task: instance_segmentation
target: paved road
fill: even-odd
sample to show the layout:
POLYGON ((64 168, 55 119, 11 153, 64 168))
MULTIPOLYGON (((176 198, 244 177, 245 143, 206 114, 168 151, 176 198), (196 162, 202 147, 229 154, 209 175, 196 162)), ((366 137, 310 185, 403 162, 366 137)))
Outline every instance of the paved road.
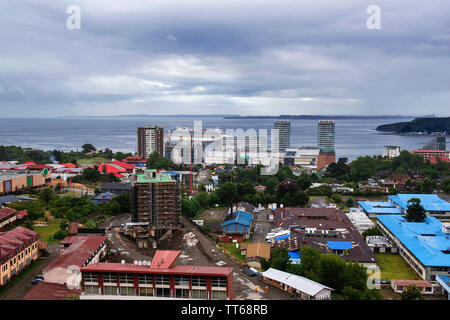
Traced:
POLYGON ((58 256, 59 252, 60 244, 55 244, 53 245, 48 245, 50 256, 46 257, 39 258, 45 260, 41 262, 39 266, 38 266, 30 272, 19 281, 14 284, 14 286, 10 287, 7 292, 6 292, 0 296, 0 300, 21 300, 26 294, 30 290, 34 287, 31 282, 37 275, 41 275, 44 268, 48 265, 58 256))

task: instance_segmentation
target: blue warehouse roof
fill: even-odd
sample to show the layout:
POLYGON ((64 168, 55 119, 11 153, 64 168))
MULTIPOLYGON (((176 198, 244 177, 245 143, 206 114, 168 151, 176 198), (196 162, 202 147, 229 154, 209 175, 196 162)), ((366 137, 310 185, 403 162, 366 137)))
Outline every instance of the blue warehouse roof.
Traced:
POLYGON ((227 220, 222 223, 222 226, 224 226, 235 223, 243 225, 250 226, 252 222, 252 214, 242 211, 235 211, 237 212, 233 212, 232 217, 231 219, 227 220))
POLYGON ((398 194, 387 197, 393 202, 394 202, 401 207, 406 210, 408 205, 408 201, 413 198, 417 198, 420 199, 422 205, 426 211, 450 211, 450 204, 436 195, 434 194, 398 194))
POLYGON ((335 250, 348 250, 352 248, 352 245, 350 241, 327 241, 327 245, 330 249, 335 250))
POLYGON ((428 215, 423 222, 407 222, 403 215, 382 215, 377 217, 378 221, 382 223, 424 266, 433 266, 450 267, 450 255, 443 252, 450 249, 450 239, 442 231, 442 223, 437 219, 428 215))
POLYGON ((403 213, 402 209, 395 206, 396 205, 392 202, 386 202, 366 201, 358 201, 359 206, 366 212, 370 214, 399 214, 403 213))

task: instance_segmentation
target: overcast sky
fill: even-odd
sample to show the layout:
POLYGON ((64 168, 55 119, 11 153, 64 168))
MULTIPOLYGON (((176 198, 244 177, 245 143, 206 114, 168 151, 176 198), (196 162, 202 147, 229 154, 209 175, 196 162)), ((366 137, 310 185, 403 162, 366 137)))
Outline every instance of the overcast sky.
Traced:
POLYGON ((210 114, 274 115, 283 114, 423 114, 450 115, 450 0, 370 0, 251 1, 139 0, 94 0, 50 1, 2 0, 0 5, 0 107, 3 116, 65 116, 137 114, 210 114), (69 30, 66 25, 68 6, 73 4, 81 8, 81 30, 69 30), (381 8, 381 30, 368 30, 366 23, 369 15, 366 11, 370 4, 381 8))

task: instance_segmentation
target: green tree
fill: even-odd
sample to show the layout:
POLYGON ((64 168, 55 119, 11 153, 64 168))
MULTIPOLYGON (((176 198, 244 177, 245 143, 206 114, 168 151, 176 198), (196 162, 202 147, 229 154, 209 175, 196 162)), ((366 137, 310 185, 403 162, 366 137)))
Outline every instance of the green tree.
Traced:
POLYGON ((401 296, 401 300, 424 300, 424 298, 420 290, 417 286, 413 285, 409 285, 402 293, 401 296))
POLYGON ((444 180, 443 178, 442 185, 442 190, 446 193, 450 193, 450 178, 445 178, 444 180))
POLYGON ((147 168, 151 169, 155 169, 155 166, 156 164, 161 158, 158 152, 157 151, 153 151, 149 156, 147 162, 147 168))
POLYGON ((347 198, 346 202, 346 206, 349 208, 353 207, 354 205, 354 201, 352 197, 348 197, 350 198, 347 198))
POLYGON ((54 192, 50 187, 47 187, 40 191, 38 196, 39 200, 47 206, 50 201, 56 197, 55 193, 54 192))
POLYGON ((270 259, 271 263, 271 267, 279 270, 284 271, 286 270, 289 264, 289 261, 290 257, 286 248, 280 247, 281 248, 277 248, 271 253, 271 257, 270 259))
POLYGON ((426 216, 425 210, 421 203, 420 199, 416 198, 413 198, 408 201, 407 211, 405 217, 408 222, 422 222, 425 220, 426 216))
POLYGON ((82 147, 82 152, 84 153, 88 153, 94 151, 96 151, 96 149, 92 144, 86 143, 88 144, 83 144, 82 147))
POLYGON ((217 195, 219 198, 221 203, 224 204, 229 205, 236 202, 238 200, 239 196, 236 185, 234 183, 230 182, 226 182, 216 191, 217 195))

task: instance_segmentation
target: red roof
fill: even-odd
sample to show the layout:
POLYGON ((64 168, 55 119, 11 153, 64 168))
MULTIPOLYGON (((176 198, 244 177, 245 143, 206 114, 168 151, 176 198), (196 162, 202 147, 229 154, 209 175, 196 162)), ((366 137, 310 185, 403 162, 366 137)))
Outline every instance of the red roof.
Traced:
POLYGON ((63 166, 67 168, 77 168, 77 165, 76 165, 72 163, 63 163, 65 164, 60 164, 63 166))
POLYGON ((393 284, 399 286, 407 287, 411 285, 414 285, 418 287, 432 287, 432 285, 430 282, 422 280, 392 280, 393 284))
MULTIPOLYGON (((115 166, 114 166, 110 164, 102 164, 98 166, 98 171, 102 173, 104 172, 103 170, 104 166, 106 169, 106 173, 117 173, 126 172, 126 170, 122 168, 115 166)), ((90 167, 93 168, 95 167, 90 167)))
POLYGON ((44 282, 40 282, 29 291, 21 300, 63 300, 71 297, 80 296, 82 291, 81 289, 68 289, 67 285, 54 283, 44 282))
POLYGON ((437 163, 436 157, 437 157, 443 162, 445 162, 450 163, 450 158, 445 157, 441 156, 438 156, 430 158, 430 163, 435 164, 437 163))
POLYGON ((81 267, 102 244, 106 240, 106 236, 70 236, 72 237, 67 237, 60 242, 64 244, 69 244, 71 245, 67 248, 42 271, 50 270, 56 268, 66 268, 72 265, 81 267))
POLYGON ((25 209, 23 210, 22 210, 16 213, 18 219, 23 219, 26 215, 27 217, 27 210, 25 209))
POLYGON ((151 264, 150 268, 157 269, 161 268, 163 269, 172 267, 175 261, 180 254, 182 252, 179 250, 157 250, 153 258, 152 264, 151 264))
POLYGON ((4 233, 0 233, 0 247, 5 250, 14 254, 17 254, 14 252, 17 248, 20 251, 25 247, 38 240, 39 237, 37 233, 29 229, 19 226, 12 230, 4 233))
POLYGON ((186 265, 174 266, 170 268, 154 268, 146 266, 140 266, 131 264, 111 263, 98 263, 96 264, 92 264, 79 268, 83 272, 87 272, 126 273, 149 274, 174 274, 187 275, 210 276, 227 276, 233 272, 233 267, 204 266, 188 266, 186 265))
POLYGON ((118 177, 116 178, 121 178, 125 177, 125 175, 117 173, 114 173, 114 176, 118 177))
POLYGON ((111 162, 125 169, 130 170, 134 169, 136 167, 132 164, 129 164, 121 161, 115 160, 111 162))
POLYGON ((131 163, 146 163, 146 159, 142 158, 143 157, 133 156, 128 156, 128 157, 122 160, 122 162, 131 163))
POLYGON ((8 218, 15 215, 17 211, 13 209, 6 207, 1 209, 0 210, 0 219, 8 218))
POLYGON ((23 164, 19 166, 21 167, 25 167, 29 169, 30 170, 40 170, 47 169, 51 169, 53 168, 49 166, 44 164, 23 164))

